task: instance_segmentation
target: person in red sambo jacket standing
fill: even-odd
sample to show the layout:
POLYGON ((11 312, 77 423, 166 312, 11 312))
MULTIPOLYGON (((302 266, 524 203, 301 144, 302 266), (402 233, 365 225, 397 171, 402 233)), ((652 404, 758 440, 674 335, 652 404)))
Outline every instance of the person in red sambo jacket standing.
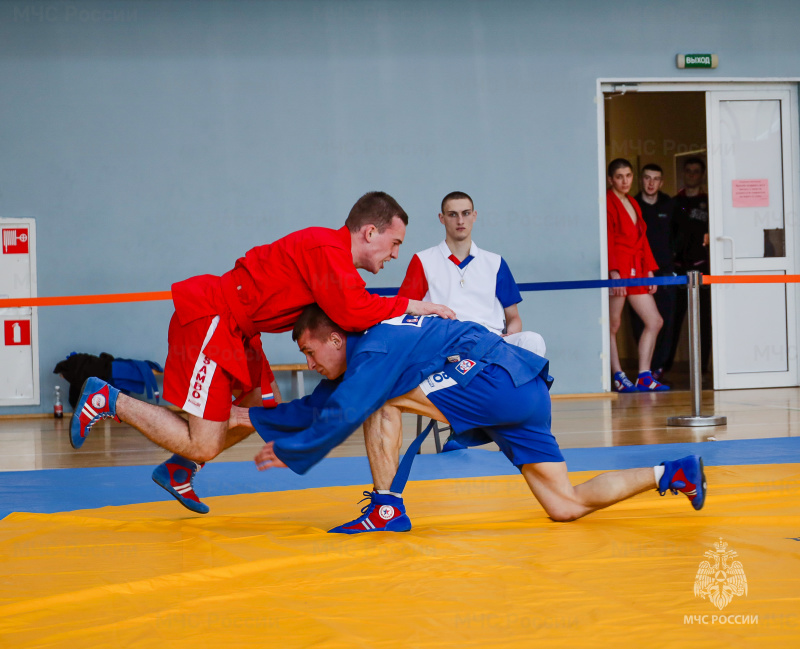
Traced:
MULTIPOLYGON (((610 287, 609 308, 611 367, 614 377, 614 385, 617 392, 662 391, 670 389, 652 377, 650 365, 658 334, 663 324, 653 296, 657 286, 610 287), (635 384, 628 379, 621 367, 617 345, 616 336, 621 324, 621 315, 626 299, 645 324, 639 341, 638 348, 639 375, 635 384)), ((630 162, 621 158, 612 161, 608 168, 608 179, 610 186, 607 193, 608 265, 610 279, 621 279, 653 277, 658 267, 652 254, 646 235, 646 226, 639 206, 634 198, 629 194, 633 178, 633 170, 630 162)))

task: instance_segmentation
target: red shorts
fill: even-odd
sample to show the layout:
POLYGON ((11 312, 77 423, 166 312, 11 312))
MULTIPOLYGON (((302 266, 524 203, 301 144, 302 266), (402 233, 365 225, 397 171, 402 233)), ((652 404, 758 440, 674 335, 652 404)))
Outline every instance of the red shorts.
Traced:
MULTIPOLYGON (((647 278, 647 273, 644 269, 644 261, 640 255, 634 256, 617 250, 617 260, 619 268, 620 279, 647 278)), ((650 286, 626 286, 626 295, 639 295, 649 293, 650 286)))
POLYGON ((260 388, 265 399, 272 394, 271 384, 275 377, 260 346, 250 346, 238 339, 232 340, 244 355, 249 378, 246 382, 228 372, 217 361, 234 354, 237 350, 209 348, 209 343, 218 326, 226 326, 225 321, 220 322, 220 316, 207 316, 182 325, 174 313, 170 324, 168 338, 169 349, 165 365, 163 398, 188 413, 210 421, 227 421, 232 403, 237 404, 249 393, 260 388))

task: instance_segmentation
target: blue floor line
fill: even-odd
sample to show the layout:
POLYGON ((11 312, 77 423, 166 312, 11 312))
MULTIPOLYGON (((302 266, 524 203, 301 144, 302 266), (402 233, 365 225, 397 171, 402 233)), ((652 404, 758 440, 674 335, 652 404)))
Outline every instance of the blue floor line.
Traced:
MULTIPOLYGON (((12 512, 50 513, 169 500, 173 499, 150 480, 153 466, 127 466, 74 469, 57 469, 0 473, 0 519, 12 512)), ((800 463, 800 437, 767 439, 570 449, 562 449, 570 471, 607 470, 652 466, 666 460, 693 454, 702 455, 706 466, 800 463)), ((259 473, 252 462, 214 462, 207 465, 195 478, 196 491, 203 497, 371 484, 371 475, 366 457, 327 458, 302 477, 286 469, 274 469, 259 473)), ((425 480, 513 475, 519 473, 501 453, 476 449, 437 455, 421 455, 416 458, 411 474, 411 480, 425 480)))

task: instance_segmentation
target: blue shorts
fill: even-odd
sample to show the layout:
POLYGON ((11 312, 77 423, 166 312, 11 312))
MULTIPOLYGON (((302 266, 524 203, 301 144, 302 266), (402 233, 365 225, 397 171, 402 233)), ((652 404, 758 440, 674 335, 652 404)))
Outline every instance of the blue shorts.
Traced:
POLYGON ((427 379, 421 386, 429 399, 445 416, 451 425, 458 441, 467 446, 494 441, 513 464, 519 468, 524 464, 546 462, 563 462, 564 458, 551 431, 551 404, 547 385, 541 377, 517 387, 506 370, 496 365, 488 365, 465 387, 458 385, 444 373, 438 373, 427 379))

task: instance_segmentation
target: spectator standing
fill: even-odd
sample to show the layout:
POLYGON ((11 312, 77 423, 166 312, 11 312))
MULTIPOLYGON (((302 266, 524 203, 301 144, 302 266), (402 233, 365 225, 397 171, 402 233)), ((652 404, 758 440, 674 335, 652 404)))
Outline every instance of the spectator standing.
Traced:
MULTIPOLYGON (((647 164, 642 169, 640 180, 641 191, 634 197, 640 208, 646 227, 647 239, 658 269, 653 272, 655 277, 675 277, 674 266, 673 213, 675 204, 673 199, 661 190, 663 183, 663 169, 657 164, 647 164)), ((664 323, 657 338, 651 363, 653 377, 661 381, 672 346, 672 335, 676 296, 676 285, 671 285, 659 286, 653 296, 664 323)), ((645 325, 635 311, 631 310, 631 324, 634 337, 638 344, 645 325)))
MULTIPOLYGON (((622 286, 610 288, 609 309, 611 370, 614 374, 614 387, 619 392, 662 391, 670 389, 652 377, 651 362, 656 340, 663 323, 653 298, 657 286, 622 286), (621 315, 626 299, 644 322, 644 328, 638 344, 638 377, 635 385, 622 371, 616 339, 621 323, 621 315)), ((629 193, 633 179, 632 164, 627 160, 619 158, 611 162, 608 169, 608 179, 610 186, 607 192, 608 266, 610 279, 623 279, 651 277, 658 268, 647 240, 646 228, 639 205, 629 193)))
MULTIPOLYGON (((675 245, 674 271, 681 275, 693 270, 706 274, 710 274, 709 235, 709 203, 708 196, 703 187, 706 169, 705 163, 701 158, 691 157, 685 160, 683 169, 684 179, 684 187, 675 197, 675 208, 673 220, 673 233, 675 245)), ((708 367, 712 344, 711 327, 711 300, 709 287, 701 287, 700 299, 701 370, 705 372, 708 367)), ((682 331, 682 326, 688 306, 688 291, 682 290, 676 292, 676 302, 670 353, 663 367, 664 372, 668 372, 672 367, 682 331)))

